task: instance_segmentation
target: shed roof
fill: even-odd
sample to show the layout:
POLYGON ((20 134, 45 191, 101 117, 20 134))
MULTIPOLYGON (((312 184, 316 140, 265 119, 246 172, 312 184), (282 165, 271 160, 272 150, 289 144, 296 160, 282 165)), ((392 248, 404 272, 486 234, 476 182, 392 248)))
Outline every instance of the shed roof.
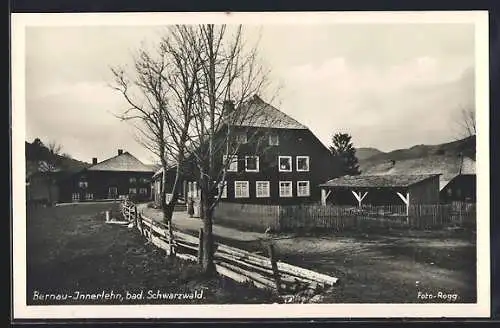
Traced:
POLYGON ((154 171, 151 167, 143 163, 134 156, 128 152, 124 152, 121 154, 110 158, 88 168, 89 171, 116 171, 139 172, 149 172, 153 173, 154 171))
POLYGON ((392 187, 408 187, 412 185, 428 179, 440 175, 438 174, 424 174, 420 175, 369 175, 347 176, 337 178, 330 180, 325 183, 320 185, 320 187, 352 187, 369 188, 392 187))

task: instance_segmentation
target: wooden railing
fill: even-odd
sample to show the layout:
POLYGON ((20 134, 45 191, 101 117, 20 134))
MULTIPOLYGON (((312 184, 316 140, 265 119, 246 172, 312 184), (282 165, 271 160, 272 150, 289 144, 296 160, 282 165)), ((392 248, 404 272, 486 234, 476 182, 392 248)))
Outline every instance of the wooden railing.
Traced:
MULTIPOLYGON (((262 240, 262 244, 266 246, 267 257, 216 242, 214 256, 216 267, 218 273, 239 282, 252 282, 256 287, 276 290, 286 299, 290 299, 290 294, 306 290, 313 291, 308 293, 310 298, 324 290, 338 283, 338 278, 333 277, 276 260, 274 254, 274 246, 271 240, 262 240)), ((167 225, 147 217, 137 210, 137 206, 129 201, 123 201, 121 212, 125 222, 131 227, 135 227, 149 242, 162 249, 169 255, 172 249, 175 256, 187 260, 200 263, 202 258, 202 249, 200 241, 203 235, 202 229, 197 237, 178 231, 173 232, 174 240, 170 239, 167 225)))

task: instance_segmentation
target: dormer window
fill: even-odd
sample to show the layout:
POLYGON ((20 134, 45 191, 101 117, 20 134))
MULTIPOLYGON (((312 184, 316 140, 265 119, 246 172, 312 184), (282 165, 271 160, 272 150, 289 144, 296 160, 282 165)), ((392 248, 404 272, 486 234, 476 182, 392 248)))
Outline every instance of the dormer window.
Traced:
POLYGON ((269 135, 269 145, 272 146, 278 146, 279 144, 279 138, 278 134, 274 134, 274 133, 269 135))

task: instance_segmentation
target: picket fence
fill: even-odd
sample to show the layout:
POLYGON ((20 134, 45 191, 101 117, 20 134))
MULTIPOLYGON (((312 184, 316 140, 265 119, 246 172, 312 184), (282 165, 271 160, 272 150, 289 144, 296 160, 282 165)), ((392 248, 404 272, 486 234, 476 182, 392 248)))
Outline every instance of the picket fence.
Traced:
POLYGON ((325 206, 317 204, 291 205, 268 205, 219 203, 214 214, 216 221, 225 224, 239 226, 257 230, 270 229, 276 231, 317 230, 342 231, 351 229, 381 227, 379 228, 397 228, 428 229, 452 226, 475 227, 476 204, 461 203, 430 205, 411 205, 407 211, 406 206, 395 205, 381 206, 364 206, 360 208, 351 206, 325 206))

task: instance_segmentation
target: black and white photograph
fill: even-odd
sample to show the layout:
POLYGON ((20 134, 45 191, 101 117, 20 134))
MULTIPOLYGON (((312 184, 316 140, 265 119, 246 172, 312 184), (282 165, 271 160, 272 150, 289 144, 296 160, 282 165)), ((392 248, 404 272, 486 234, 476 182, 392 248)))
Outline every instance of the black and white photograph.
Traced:
POLYGON ((103 318, 166 317, 170 318, 387 317, 489 317, 490 311, 488 88, 488 12, 476 11, 463 12, 199 13, 12 14, 13 261, 14 315, 20 318, 103 318))

